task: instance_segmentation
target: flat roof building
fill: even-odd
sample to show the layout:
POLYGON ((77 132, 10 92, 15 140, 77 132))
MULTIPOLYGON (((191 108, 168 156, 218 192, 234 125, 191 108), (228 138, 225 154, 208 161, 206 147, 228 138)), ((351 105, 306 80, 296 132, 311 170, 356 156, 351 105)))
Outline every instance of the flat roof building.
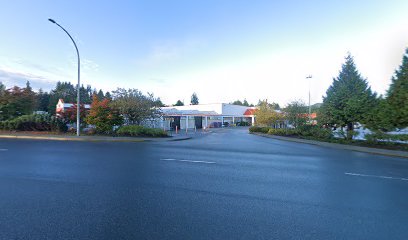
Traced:
POLYGON ((164 121, 164 129, 173 129, 177 127, 178 129, 201 128, 220 127, 228 125, 239 124, 244 123, 252 126, 255 122, 255 117, 254 113, 256 109, 255 107, 250 107, 230 104, 222 103, 217 103, 213 104, 205 104, 193 105, 179 106, 165 107, 161 108, 162 114, 164 121))

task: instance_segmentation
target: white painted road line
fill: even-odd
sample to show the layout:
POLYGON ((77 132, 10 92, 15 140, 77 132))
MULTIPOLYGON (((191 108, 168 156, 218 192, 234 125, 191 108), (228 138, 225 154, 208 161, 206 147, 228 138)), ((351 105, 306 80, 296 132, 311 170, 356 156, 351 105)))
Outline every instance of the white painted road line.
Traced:
POLYGON ((216 164, 216 162, 205 161, 193 160, 177 159, 165 158, 167 159, 159 159, 162 161, 175 161, 182 162, 197 163, 212 164, 216 164))
POLYGON ((375 178, 388 179, 395 180, 408 181, 408 178, 402 178, 386 176, 370 175, 365 174, 351 173, 346 172, 345 175, 357 176, 362 177, 370 177, 375 178))
POLYGON ((0 149, 0 151, 8 151, 8 149, 0 149))

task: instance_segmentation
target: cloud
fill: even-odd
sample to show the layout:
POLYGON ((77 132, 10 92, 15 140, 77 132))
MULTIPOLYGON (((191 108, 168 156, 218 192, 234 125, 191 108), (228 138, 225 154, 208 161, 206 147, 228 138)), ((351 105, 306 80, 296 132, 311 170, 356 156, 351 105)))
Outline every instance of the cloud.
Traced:
POLYGON ((43 90, 48 91, 52 89, 55 85, 56 81, 49 79, 45 77, 20 72, 16 72, 3 69, 0 69, 0 82, 2 82, 8 88, 12 87, 13 86, 17 86, 24 87, 27 81, 29 81, 33 89, 38 89, 42 88, 43 90))
MULTIPOLYGON (((81 58, 81 71, 87 72, 90 71, 96 72, 99 71, 99 65, 94 61, 89 59, 83 58, 81 58)), ((72 66, 77 67, 77 56, 73 57, 74 56, 70 57, 70 62, 72 66)))
POLYGON ((37 63, 34 63, 26 59, 17 58, 11 61, 25 68, 34 69, 43 73, 47 74, 60 75, 64 75, 65 73, 62 69, 54 67, 41 65, 37 63))
POLYGON ((147 55, 142 59, 137 60, 138 65, 141 65, 145 67, 151 67, 180 60, 189 54, 203 47, 205 42, 197 39, 187 39, 183 41, 176 41, 172 40, 160 41, 153 43, 147 55))

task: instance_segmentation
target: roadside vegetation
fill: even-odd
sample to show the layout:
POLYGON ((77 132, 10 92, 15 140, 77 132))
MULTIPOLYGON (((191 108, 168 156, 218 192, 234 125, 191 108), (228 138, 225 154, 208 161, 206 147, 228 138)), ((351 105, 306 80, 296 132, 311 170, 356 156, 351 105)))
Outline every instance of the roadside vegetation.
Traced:
POLYGON ((378 96, 371 89, 366 79, 359 73, 351 55, 347 56, 339 74, 333 81, 332 85, 327 89, 326 94, 323 98, 323 103, 317 109, 313 109, 318 117, 312 119, 308 112, 307 106, 301 101, 293 101, 280 111, 276 111, 266 100, 261 103, 256 113, 257 125, 248 129, 252 133, 259 133, 282 136, 304 138, 322 141, 392 149, 408 150, 408 134, 389 134, 388 131, 397 131, 408 127, 408 49, 406 49, 401 65, 392 77, 392 82, 385 96, 378 96), (355 126, 371 130, 372 134, 365 134, 365 141, 355 139, 356 134, 355 126))
MULTIPOLYGON (((82 86, 80 89, 81 100, 80 111, 81 128, 83 133, 89 135, 95 134, 113 136, 121 135, 125 136, 140 136, 149 137, 168 136, 163 130, 158 130, 141 127, 145 119, 153 119, 157 117, 160 109, 163 105, 159 98, 155 98, 152 93, 144 94, 140 91, 136 89, 125 89, 119 88, 111 93, 100 90, 92 89, 90 85, 85 88, 82 86), (129 131, 122 131, 119 135, 118 130, 122 129, 125 124, 129 131), (90 109, 85 109, 85 104, 90 104, 90 109)), ((63 99, 67 102, 76 103, 76 89, 71 83, 63 82, 58 82, 55 88, 48 93, 41 90, 37 92, 33 91, 28 81, 23 89, 16 86, 8 89, 0 81, 0 131, 14 131, 53 133, 57 134, 65 133, 69 134, 75 132, 74 126, 76 122, 77 104, 56 115, 56 105, 59 99, 63 99)))
POLYGON ((130 125, 126 126, 123 126, 119 128, 116 132, 117 135, 120 136, 143 137, 166 137, 168 136, 167 132, 161 129, 148 128, 146 127, 134 125, 130 125))

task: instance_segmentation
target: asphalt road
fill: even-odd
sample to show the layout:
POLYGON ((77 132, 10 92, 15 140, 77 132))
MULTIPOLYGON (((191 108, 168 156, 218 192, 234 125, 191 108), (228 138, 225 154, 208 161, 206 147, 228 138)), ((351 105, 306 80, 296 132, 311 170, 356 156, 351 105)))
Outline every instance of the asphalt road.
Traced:
POLYGON ((245 129, 233 130, 222 130, 189 140, 176 142, 115 143, 70 142, 29 140, 0 140, 0 239, 212 239, 408 239, 408 160, 275 140, 247 134, 245 129))

